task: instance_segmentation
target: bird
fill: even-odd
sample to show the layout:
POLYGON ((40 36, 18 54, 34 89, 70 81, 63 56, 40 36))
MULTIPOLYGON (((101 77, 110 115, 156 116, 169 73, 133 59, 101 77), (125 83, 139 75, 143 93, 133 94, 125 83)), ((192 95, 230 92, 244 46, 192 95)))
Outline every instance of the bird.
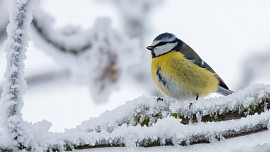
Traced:
POLYGON ((152 59, 151 68, 151 72, 152 78, 155 84, 160 91, 167 96, 170 97, 181 100, 190 100, 194 99, 198 100, 199 97, 203 97, 208 95, 211 93, 216 92, 225 96, 234 93, 227 86, 221 78, 216 73, 191 47, 171 33, 165 32, 166 33, 159 34, 153 41, 151 45, 146 47, 147 49, 151 51, 152 59))

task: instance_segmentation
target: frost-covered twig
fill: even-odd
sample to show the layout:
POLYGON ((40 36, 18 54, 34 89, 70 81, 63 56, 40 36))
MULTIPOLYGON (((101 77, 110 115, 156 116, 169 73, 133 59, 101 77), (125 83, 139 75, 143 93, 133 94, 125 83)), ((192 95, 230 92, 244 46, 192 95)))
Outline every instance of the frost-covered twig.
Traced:
MULTIPOLYGON (((228 96, 208 99, 201 99, 194 102, 190 109, 190 102, 186 101, 166 100, 157 102, 156 97, 141 97, 131 101, 111 111, 107 111, 97 118, 92 118, 84 122, 79 126, 74 129, 70 129, 61 134, 52 133, 48 132, 51 124, 45 121, 35 124, 28 124, 28 127, 35 141, 45 150, 66 150, 90 148, 103 147, 115 147, 124 146, 128 147, 141 146, 147 147, 151 146, 170 145, 187 145, 199 143, 207 143, 245 135, 262 131, 267 130, 270 126, 269 96, 270 86, 266 85, 255 85, 228 96), (243 117, 229 120, 224 119, 211 121, 200 119, 205 116, 210 115, 225 115, 231 111, 243 112, 243 109, 250 109, 244 113, 243 117), (192 114, 196 114, 197 118, 196 122, 188 124, 182 123, 184 119, 175 116, 175 114, 186 116, 188 118, 192 114), (263 108, 251 109, 259 105, 264 105, 263 108)), ((2 133, 0 128, 0 145, 2 133)))
POLYGON ((52 147, 57 148, 68 148, 73 149, 102 147, 121 146, 143 146, 174 145, 186 145, 198 143, 207 143, 228 138, 254 133, 268 129, 270 117, 269 105, 269 96, 270 86, 262 85, 256 85, 237 92, 229 96, 210 99, 202 99, 194 102, 190 109, 190 101, 184 101, 166 100, 157 102, 155 97, 141 97, 125 104, 114 110, 106 112, 97 118, 93 118, 83 123, 75 129, 67 130, 64 134, 59 136, 55 141, 50 141, 52 147), (186 118, 192 118, 193 114, 197 116, 196 123, 192 123, 188 125, 184 122, 186 118), (226 114, 231 115, 231 112, 242 114, 234 119, 227 120, 226 114), (206 117, 213 115, 217 117, 211 117, 212 120, 202 119, 205 115, 206 117), (64 145, 58 144, 52 144, 58 141, 63 141, 64 138, 64 145), (175 115, 181 115, 182 117, 175 118, 175 115))
POLYGON ((5 139, 10 141, 10 148, 14 150, 23 149, 27 148, 29 146, 30 142, 29 138, 26 132, 25 133, 24 123, 21 116, 21 109, 23 105, 23 99, 22 97, 26 87, 26 83, 24 79, 24 65, 23 61, 25 58, 25 53, 28 41, 28 37, 27 33, 30 23, 32 19, 32 8, 29 6, 36 0, 12 0, 11 3, 10 18, 10 22, 7 29, 8 39, 5 44, 5 50, 7 54, 7 66, 5 74, 5 80, 3 88, 2 98, 1 103, 1 120, 3 125, 7 131, 10 139, 5 139))
POLYGON ((99 132, 100 130, 104 129, 108 131, 112 130, 120 125, 126 124, 130 126, 134 126, 138 125, 145 126, 151 126, 159 120, 170 116, 176 117, 177 119, 181 119, 182 124, 188 124, 190 119, 192 123, 193 122, 197 122, 220 121, 225 121, 229 119, 238 119, 246 117, 248 115, 252 115, 256 113, 261 113, 265 111, 270 108, 269 103, 269 98, 270 86, 266 85, 258 84, 257 85, 248 87, 233 94, 228 96, 224 96, 216 98, 204 99, 199 99, 198 101, 194 101, 190 107, 190 101, 180 101, 169 99, 162 101, 157 102, 156 98, 150 97, 142 97, 135 100, 127 102, 125 105, 121 106, 114 110, 103 114, 98 118, 93 118, 88 121, 83 122, 82 125, 78 126, 77 128, 84 131, 95 131, 99 132))

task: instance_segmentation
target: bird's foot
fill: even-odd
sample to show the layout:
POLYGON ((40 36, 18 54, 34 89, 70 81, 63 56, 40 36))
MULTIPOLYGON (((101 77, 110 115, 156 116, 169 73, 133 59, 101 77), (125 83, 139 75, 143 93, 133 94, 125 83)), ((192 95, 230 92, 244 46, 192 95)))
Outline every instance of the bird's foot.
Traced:
POLYGON ((157 102, 162 101, 163 101, 163 99, 159 97, 157 98, 157 102))
POLYGON ((190 110, 192 106, 192 103, 190 103, 189 108, 190 110))

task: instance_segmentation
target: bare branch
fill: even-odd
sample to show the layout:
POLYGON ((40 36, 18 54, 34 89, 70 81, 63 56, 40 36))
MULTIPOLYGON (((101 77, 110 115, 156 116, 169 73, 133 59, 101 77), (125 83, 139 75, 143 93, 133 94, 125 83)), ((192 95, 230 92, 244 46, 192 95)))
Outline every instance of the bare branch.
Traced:
MULTIPOLYGON (((81 53, 90 48, 91 48, 92 44, 90 42, 82 45, 83 46, 77 47, 73 47, 73 49, 69 48, 64 45, 65 42, 60 42, 55 39, 51 39, 51 37, 47 34, 52 33, 54 33, 54 35, 62 35, 62 37, 70 37, 79 34, 78 31, 74 31, 74 32, 68 34, 60 33, 59 31, 55 30, 51 27, 46 27, 42 24, 44 23, 39 23, 42 19, 36 16, 35 16, 32 22, 32 24, 34 28, 41 38, 48 44, 56 48, 60 51, 62 51, 66 53, 70 53, 74 55, 77 55, 81 53), (50 29, 45 29, 45 28, 49 28, 50 29)), ((48 23, 45 24, 48 25, 48 23)))

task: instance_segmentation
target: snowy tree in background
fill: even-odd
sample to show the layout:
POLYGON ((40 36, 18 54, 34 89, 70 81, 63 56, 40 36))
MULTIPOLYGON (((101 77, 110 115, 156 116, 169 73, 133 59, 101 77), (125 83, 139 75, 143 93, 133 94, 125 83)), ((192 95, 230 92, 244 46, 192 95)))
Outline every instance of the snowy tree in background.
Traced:
MULTIPOLYGON (((147 70, 145 62, 143 50, 145 50, 142 43, 149 30, 149 25, 148 18, 152 9, 158 4, 154 0, 149 1, 141 0, 131 1, 116 0, 112 2, 119 12, 123 25, 123 29, 118 29, 112 28, 110 19, 101 19, 97 18, 94 26, 85 30, 80 29, 80 28, 68 25, 65 27, 57 29, 53 28, 54 17, 43 12, 39 7, 35 9, 33 23, 31 27, 31 31, 34 43, 46 53, 50 55, 58 63, 68 69, 69 73, 65 71, 56 73, 57 75, 70 74, 72 79, 78 84, 88 85, 91 94, 95 102, 98 103, 106 102, 112 91, 116 89, 124 76, 132 81, 136 81, 139 87, 147 88, 151 91, 155 89, 150 79, 150 74, 147 70), (102 48, 98 47, 102 44, 102 48), (107 49, 104 51, 104 46, 107 49)), ((36 80, 44 81, 44 79, 48 81, 55 77, 46 75, 42 76, 38 75, 34 80, 30 79, 28 81, 30 86, 35 83, 39 83, 36 80)), ((0 28, 5 26, 4 18, 8 16, 3 13, 3 23, 0 23, 0 28)), ((1 0, 0 0, 3 4, 7 1, 1 0)), ((6 12, 3 6, 2 12, 6 12)))
POLYGON ((7 140, 11 140, 11 148, 15 150, 27 148, 30 143, 29 137, 25 131, 24 124, 21 115, 21 111, 23 104, 23 95, 26 88, 26 83, 24 79, 24 65, 23 61, 25 58, 26 47, 27 47, 29 37, 28 36, 28 31, 30 23, 32 19, 32 10, 31 6, 34 0, 13 0, 10 1, 11 5, 10 14, 10 22, 7 28, 8 38, 5 44, 5 50, 7 54, 7 64, 5 76, 5 80, 3 90, 1 102, 1 123, 3 127, 4 125, 9 135, 7 140))
POLYGON ((141 42, 141 44, 144 44, 144 39, 150 28, 149 15, 153 8, 162 2, 161 0, 113 0, 114 5, 118 8, 119 12, 119 13, 123 19, 123 21, 122 19, 124 29, 129 36, 132 37, 139 38, 141 42))
MULTIPOLYGON (((147 23, 145 20, 149 13, 150 7, 155 6, 153 1, 143 1, 139 0, 134 3, 133 1, 115 1, 115 6, 120 7, 120 13, 122 16, 125 28, 128 23, 130 28, 125 30, 129 34, 127 35, 122 31, 111 27, 110 18, 97 18, 94 26, 86 30, 81 30, 80 28, 69 26, 55 30, 52 26, 54 19, 50 16, 39 9, 35 10, 33 23, 32 34, 35 37, 34 42, 47 53, 51 56, 60 64, 68 68, 71 72, 71 76, 78 84, 88 84, 92 96, 95 102, 98 103, 106 102, 112 91, 116 89, 120 82, 123 76, 130 72, 131 67, 142 62, 142 52, 145 48, 138 47, 138 43, 141 42, 146 32, 147 23), (133 7, 132 11, 125 10, 128 5, 133 7), (126 12, 134 12, 131 14, 126 12), (138 35, 134 35, 135 32, 138 35)), ((145 69, 144 66, 137 66, 137 73, 145 73, 145 69)), ((132 79, 136 79, 137 74, 132 73, 128 77, 132 79)), ((150 82, 150 75, 148 81, 138 81, 145 86, 146 82, 150 82)))
POLYGON ((110 19, 106 18, 100 18, 96 19, 96 23, 94 24, 93 28, 83 31, 77 28, 71 27, 63 28, 59 30, 54 29, 51 25, 53 18, 40 11, 35 11, 33 23, 32 35, 35 39, 35 43, 47 53, 51 56, 60 64, 68 68, 71 72, 73 80, 80 84, 88 84, 92 96, 95 102, 98 103, 106 102, 111 93, 118 85, 122 77, 133 64, 138 63, 137 43, 136 40, 131 39, 117 29, 112 28, 110 19), (132 60, 128 60, 130 56, 132 56, 132 60))

